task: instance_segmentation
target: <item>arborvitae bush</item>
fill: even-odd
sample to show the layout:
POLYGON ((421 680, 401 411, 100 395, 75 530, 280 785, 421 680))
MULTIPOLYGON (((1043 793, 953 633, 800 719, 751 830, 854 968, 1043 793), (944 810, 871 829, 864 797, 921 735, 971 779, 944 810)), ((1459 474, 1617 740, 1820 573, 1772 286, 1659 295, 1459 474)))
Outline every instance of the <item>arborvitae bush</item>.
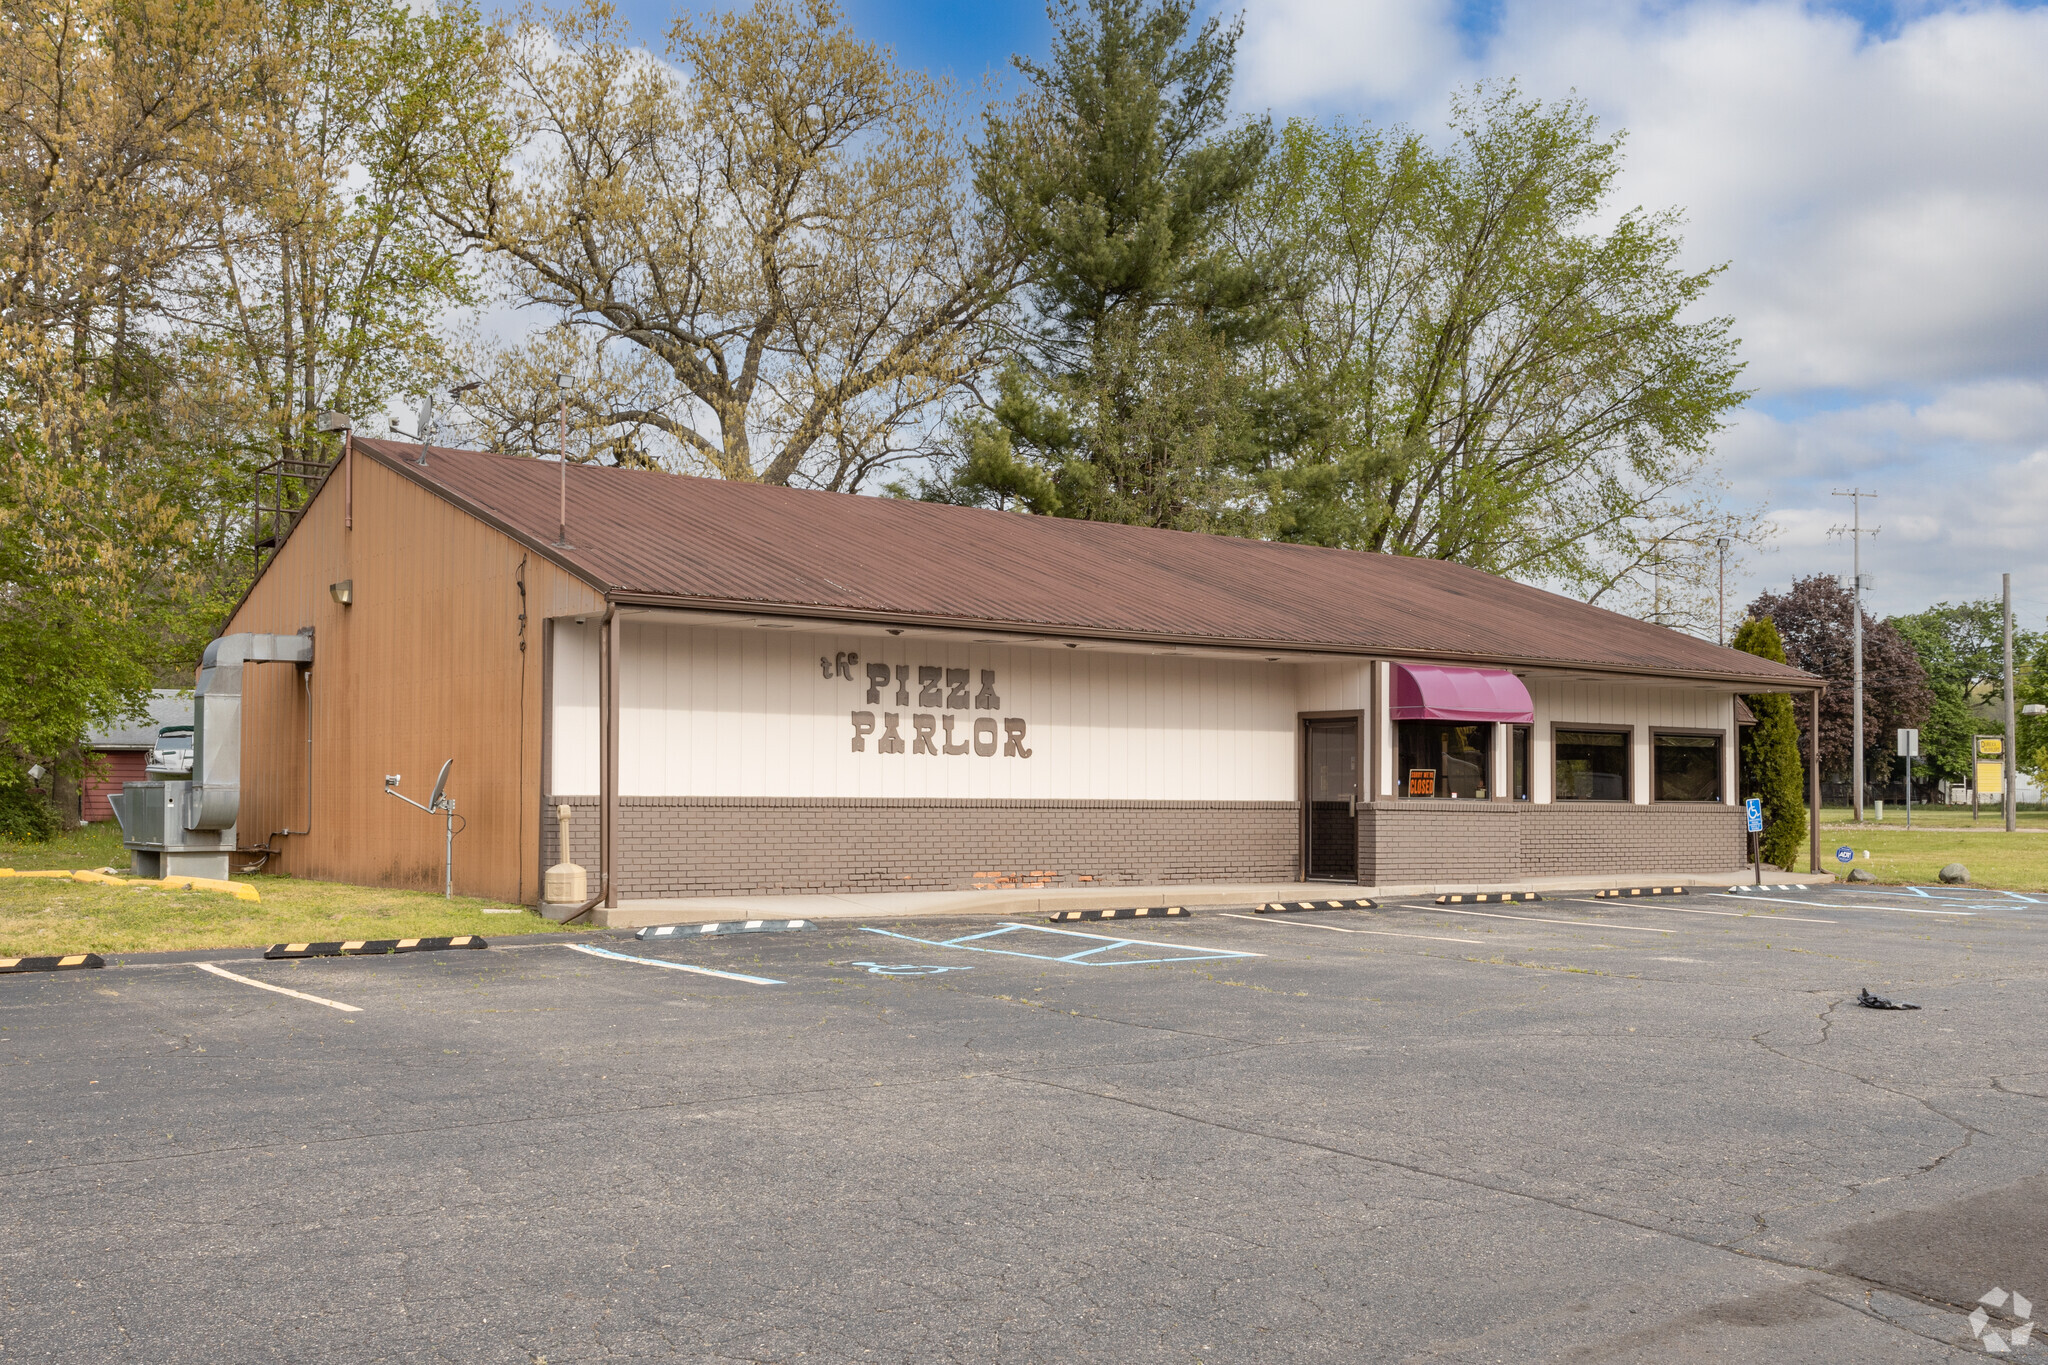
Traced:
MULTIPOLYGON (((1807 815, 1798 732, 1791 699, 1783 693, 1749 695, 1745 700, 1757 721, 1745 734, 1741 748, 1742 796, 1761 796, 1763 803, 1762 859, 1780 868, 1791 869, 1807 836, 1807 815)), ((1747 620, 1736 631, 1732 647, 1780 663, 1787 662, 1783 644, 1773 620, 1766 618, 1747 620)))

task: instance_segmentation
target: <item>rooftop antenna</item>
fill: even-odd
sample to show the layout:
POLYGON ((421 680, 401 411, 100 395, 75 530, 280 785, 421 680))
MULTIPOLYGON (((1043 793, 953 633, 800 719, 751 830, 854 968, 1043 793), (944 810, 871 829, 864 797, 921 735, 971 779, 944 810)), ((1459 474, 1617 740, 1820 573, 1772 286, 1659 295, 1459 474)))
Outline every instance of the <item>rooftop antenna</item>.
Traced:
POLYGON ((431 814, 444 815, 446 829, 444 847, 444 896, 452 898, 452 842, 455 831, 455 800, 445 795, 445 790, 452 765, 452 757, 442 765, 429 801, 425 806, 395 790, 403 777, 397 773, 384 777, 385 792, 415 807, 431 814))
MULTIPOLYGON (((425 393, 419 417, 417 434, 420 450, 417 464, 424 467, 427 463, 428 451, 436 423, 434 407, 434 391, 430 386, 425 393)), ((452 400, 480 386, 481 381, 472 380, 444 391, 446 397, 452 400)))
POLYGON ((416 463, 424 467, 427 463, 428 452, 435 420, 433 398, 433 391, 430 386, 425 392, 421 409, 418 415, 416 436, 419 444, 419 453, 416 463))
POLYGON ((571 385, 571 374, 561 373, 556 376, 556 384, 558 392, 558 420, 557 424, 559 475, 560 490, 557 546, 567 547, 566 520, 566 415, 567 395, 571 385))

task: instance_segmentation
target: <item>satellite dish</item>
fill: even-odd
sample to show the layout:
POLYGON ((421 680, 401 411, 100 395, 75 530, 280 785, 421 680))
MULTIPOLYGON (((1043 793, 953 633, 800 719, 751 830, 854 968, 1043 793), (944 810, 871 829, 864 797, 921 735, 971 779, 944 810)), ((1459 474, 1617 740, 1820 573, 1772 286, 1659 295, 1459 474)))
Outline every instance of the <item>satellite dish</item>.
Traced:
POLYGON ((446 784, 452 764, 452 758, 444 762, 440 771, 428 805, 428 810, 437 810, 441 804, 446 784))

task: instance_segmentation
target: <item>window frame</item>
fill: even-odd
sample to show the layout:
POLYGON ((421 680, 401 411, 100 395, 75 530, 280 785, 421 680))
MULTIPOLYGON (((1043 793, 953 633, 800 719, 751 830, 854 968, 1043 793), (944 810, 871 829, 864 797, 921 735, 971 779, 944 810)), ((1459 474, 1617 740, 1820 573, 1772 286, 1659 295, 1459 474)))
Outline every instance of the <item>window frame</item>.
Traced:
POLYGON ((1507 722, 1506 765, 1507 769, 1504 800, 1534 804, 1534 756, 1534 723, 1507 722), (1523 789, 1517 792, 1514 766, 1518 755, 1518 749, 1523 766, 1522 779, 1523 789))
POLYGON ((1727 761, 1729 738, 1726 731, 1683 727, 1658 726, 1649 730, 1649 803, 1691 807, 1726 806, 1730 804, 1727 788, 1727 761), (1717 796, 1705 801, 1663 797, 1658 794, 1656 761, 1657 739, 1659 735, 1677 735, 1714 738, 1717 742, 1715 748, 1715 767, 1717 796))
MULTIPOLYGON (((1500 723, 1489 721, 1396 720, 1391 721, 1394 729, 1392 749, 1395 762, 1394 800, 1399 801, 1445 801, 1464 799, 1479 802, 1498 800, 1494 778, 1499 755, 1493 743, 1500 723), (1407 794, 1407 770, 1402 767, 1400 756, 1402 752, 1402 727, 1409 725, 1436 725, 1454 728, 1472 727, 1483 731, 1484 761, 1481 766, 1482 780, 1489 795, 1481 797, 1464 798, 1438 794, 1426 797, 1415 797, 1407 794)), ((1442 774, 1440 770, 1438 785, 1442 786, 1442 774)))
POLYGON ((1554 803, 1583 801, 1606 806, 1636 804, 1634 794, 1634 738, 1637 726, 1590 722, 1552 721, 1550 725, 1550 749, 1551 757, 1550 802, 1554 803), (1616 799, 1592 797, 1583 798, 1564 795, 1557 780, 1558 735, 1562 733, 1617 734, 1623 736, 1623 749, 1626 756, 1623 773, 1624 787, 1623 795, 1616 799))

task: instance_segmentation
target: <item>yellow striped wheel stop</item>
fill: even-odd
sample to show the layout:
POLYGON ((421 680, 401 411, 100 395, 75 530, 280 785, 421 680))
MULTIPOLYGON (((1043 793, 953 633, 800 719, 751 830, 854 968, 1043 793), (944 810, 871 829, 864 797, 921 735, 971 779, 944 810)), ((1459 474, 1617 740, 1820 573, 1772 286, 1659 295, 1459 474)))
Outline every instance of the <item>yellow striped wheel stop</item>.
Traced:
POLYGON ((489 945, 481 936, 463 935, 398 939, 276 944, 267 949, 264 955, 266 959, 283 959, 354 955, 379 955, 452 949, 484 949, 489 945))
POLYGON ((1509 893, 1475 893, 1438 895, 1433 902, 1440 905, 1530 902, 1540 901, 1544 898, 1536 892, 1513 892, 1509 893))
POLYGON ((1334 900, 1301 901, 1264 903, 1254 907, 1254 914, 1292 913, 1346 909, 1368 909, 1377 908, 1376 902, 1368 899, 1342 899, 1334 900))
POLYGON ((1055 923, 1081 921, 1096 921, 1147 918, 1185 918, 1191 916, 1185 908, 1178 906, 1163 907, 1137 907, 1090 910, 1075 910, 1059 912, 1048 917, 1049 922, 1055 923))
POLYGON ((1596 898, 1633 898, 1651 896, 1688 895, 1687 887, 1681 886, 1651 886, 1607 889, 1598 890, 1593 893, 1596 898))
POLYGON ((79 969, 102 968, 106 965, 99 955, 91 953, 68 955, 0 958, 0 973, 43 972, 79 969))

